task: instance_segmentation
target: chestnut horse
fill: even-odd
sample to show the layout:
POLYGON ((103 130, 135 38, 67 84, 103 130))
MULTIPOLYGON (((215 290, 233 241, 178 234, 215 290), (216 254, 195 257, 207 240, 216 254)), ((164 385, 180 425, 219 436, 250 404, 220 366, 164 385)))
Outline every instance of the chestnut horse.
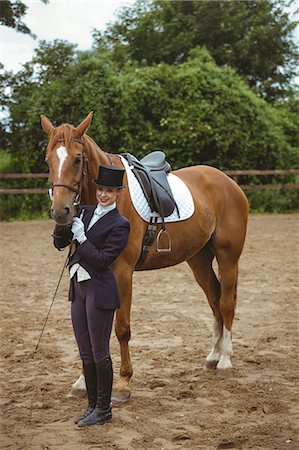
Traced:
MULTIPOLYGON (((241 188, 231 179, 222 172, 209 166, 199 165, 176 170, 173 173, 184 181, 192 194, 195 210, 189 219, 166 224, 173 245, 170 253, 156 251, 155 244, 151 247, 146 259, 138 270, 148 270, 168 267, 186 261, 192 269, 197 282, 205 292, 214 317, 212 348, 205 361, 205 369, 215 368, 226 372, 231 370, 232 343, 231 336, 236 300, 238 269, 238 262, 244 245, 248 215, 248 202, 241 188), (217 277, 211 265, 215 257, 217 261, 219 270, 217 277)), ((99 164, 123 166, 119 155, 106 153, 85 133, 92 120, 92 112, 76 127, 66 123, 55 128, 46 116, 41 115, 41 125, 49 136, 46 158, 50 172, 50 179, 54 187, 51 211, 54 221, 61 226, 68 226, 72 221, 75 211, 74 203, 96 204, 95 187, 89 180, 97 178, 99 164)), ((141 253, 143 238, 148 225, 138 214, 133 206, 128 189, 124 189, 118 201, 118 209, 130 221, 131 229, 129 241, 127 246, 112 266, 118 284, 122 306, 116 313, 115 330, 120 346, 121 357, 120 378, 114 389, 113 399, 119 403, 127 401, 130 395, 129 383, 133 372, 129 353, 130 327, 130 315, 132 291, 132 276, 141 253)))

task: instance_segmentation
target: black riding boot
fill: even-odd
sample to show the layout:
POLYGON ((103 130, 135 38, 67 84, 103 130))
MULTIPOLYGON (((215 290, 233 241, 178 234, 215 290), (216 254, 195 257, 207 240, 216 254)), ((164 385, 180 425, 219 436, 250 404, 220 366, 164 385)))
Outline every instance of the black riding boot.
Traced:
POLYGON ((112 362, 110 356, 96 364, 97 376, 97 397, 96 406, 92 412, 78 423, 79 426, 85 426, 98 424, 102 424, 108 422, 112 419, 111 400, 112 385, 113 379, 113 373, 112 362))
POLYGON ((96 364, 94 363, 87 364, 83 363, 83 369, 85 380, 87 392, 88 401, 88 405, 86 411, 79 417, 75 419, 75 423, 77 423, 92 413, 96 405, 97 397, 97 375, 96 364))

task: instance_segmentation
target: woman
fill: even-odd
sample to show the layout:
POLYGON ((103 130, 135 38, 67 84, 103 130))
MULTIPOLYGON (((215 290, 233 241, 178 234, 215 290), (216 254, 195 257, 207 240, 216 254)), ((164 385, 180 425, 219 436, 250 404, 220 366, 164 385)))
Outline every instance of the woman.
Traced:
POLYGON ((54 236, 54 245, 60 250, 69 243, 72 236, 76 249, 69 261, 70 279, 69 299, 71 303, 71 315, 74 332, 82 361, 87 390, 88 404, 86 411, 74 422, 81 426, 100 424, 110 421, 112 417, 111 404, 111 396, 113 376, 113 371, 109 345, 115 309, 120 307, 119 296, 116 281, 110 266, 127 244, 130 230, 129 222, 119 212, 116 206, 116 201, 123 187, 123 177, 125 170, 110 166, 100 166, 98 178, 92 181, 97 187, 96 194, 98 206, 82 206, 73 221, 71 229, 67 234, 65 229, 61 232, 56 228, 54 236))

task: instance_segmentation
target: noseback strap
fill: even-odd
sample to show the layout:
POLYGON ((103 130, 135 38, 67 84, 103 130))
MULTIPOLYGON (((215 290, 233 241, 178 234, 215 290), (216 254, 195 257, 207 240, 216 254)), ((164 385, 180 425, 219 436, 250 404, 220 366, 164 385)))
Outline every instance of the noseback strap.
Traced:
POLYGON ((76 188, 72 186, 62 183, 54 183, 53 186, 53 190, 56 187, 64 187, 74 192, 79 195, 80 195, 80 193, 79 189, 76 188))

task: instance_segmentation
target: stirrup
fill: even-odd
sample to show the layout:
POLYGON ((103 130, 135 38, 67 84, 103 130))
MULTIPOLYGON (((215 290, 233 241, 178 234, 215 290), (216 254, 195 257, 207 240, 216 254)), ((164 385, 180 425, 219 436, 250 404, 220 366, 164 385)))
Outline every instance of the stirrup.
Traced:
POLYGON ((159 252, 171 252, 171 239, 169 234, 166 230, 162 228, 158 233, 156 239, 156 251, 159 252), (167 240, 168 241, 167 244, 168 244, 167 247, 159 247, 159 241, 164 232, 165 236, 166 234, 167 240))

